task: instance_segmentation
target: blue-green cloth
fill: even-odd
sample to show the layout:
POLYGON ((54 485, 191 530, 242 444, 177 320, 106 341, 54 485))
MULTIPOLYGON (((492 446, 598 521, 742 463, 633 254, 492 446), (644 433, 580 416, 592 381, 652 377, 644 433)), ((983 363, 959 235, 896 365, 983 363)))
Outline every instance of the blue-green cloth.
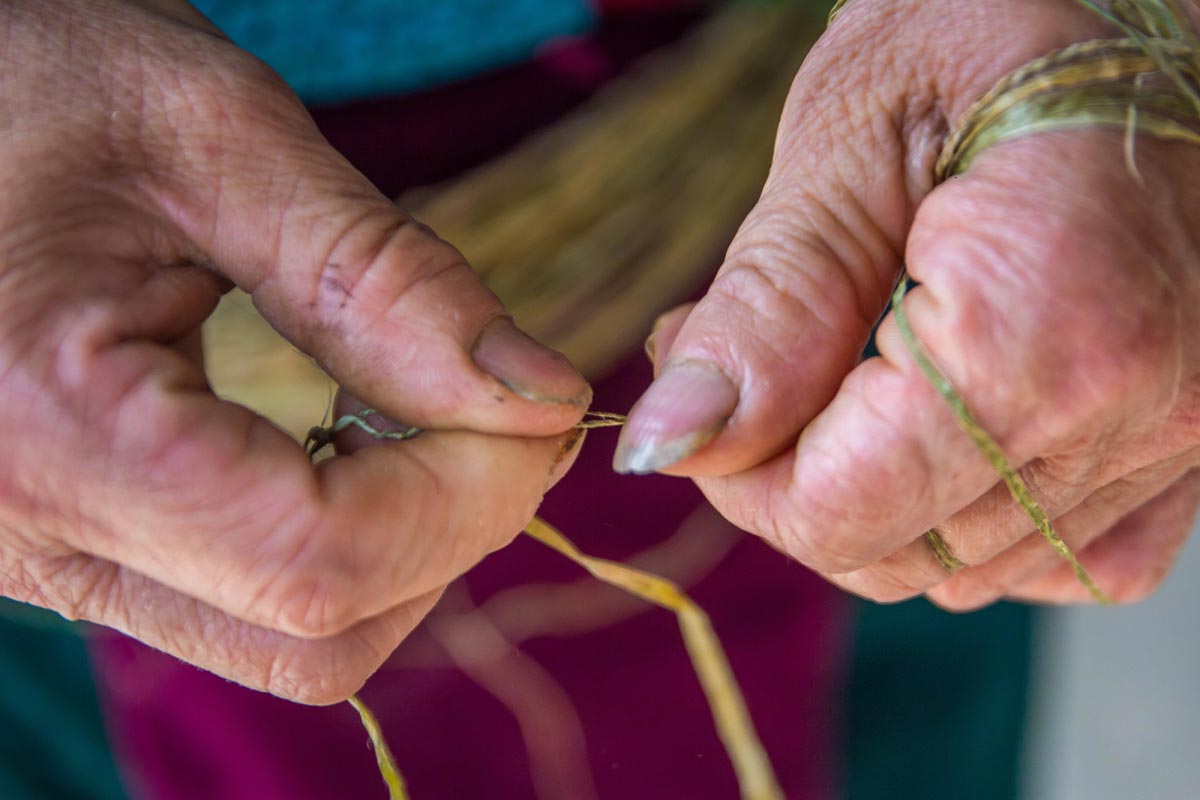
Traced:
POLYGON ((1018 794, 1019 759, 1026 717, 1035 609, 1005 602, 964 616, 941 611, 922 598, 890 607, 859 602, 853 632, 853 655, 847 687, 844 726, 845 796, 851 800, 888 800, 916 798, 923 800, 1013 800, 1018 794))
POLYGON ((108 739, 84 642, 78 628, 52 613, 0 598, 0 798, 7 800, 126 800, 108 739))
POLYGON ((584 32, 590 28, 595 18, 587 0, 306 0, 193 0, 194 5, 238 43, 276 69, 307 103, 320 104, 404 92, 437 85, 531 57, 542 43, 554 37, 584 32))

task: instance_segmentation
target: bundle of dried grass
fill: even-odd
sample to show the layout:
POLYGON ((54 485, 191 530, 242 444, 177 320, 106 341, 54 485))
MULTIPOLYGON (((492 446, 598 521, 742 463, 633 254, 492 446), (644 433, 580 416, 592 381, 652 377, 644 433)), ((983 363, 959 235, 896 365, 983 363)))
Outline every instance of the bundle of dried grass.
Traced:
POLYGON ((418 216, 459 248, 529 333, 563 351, 588 376, 600 375, 617 358, 639 345, 657 313, 698 287, 726 245, 738 222, 756 199, 769 168, 773 138, 785 94, 819 25, 801 3, 732 5, 687 40, 597 97, 586 109, 527 144, 516 153, 441 191, 419 209, 418 216))
MULTIPOLYGON (((412 197, 414 214, 459 248, 528 333, 565 353, 589 377, 598 377, 641 341, 656 315, 700 286, 761 189, 770 161, 774 134, 788 86, 822 23, 801 3, 729 5, 684 40, 635 69, 564 120, 466 177, 412 197)), ((225 299, 205 330, 210 377, 218 393, 264 414, 301 439, 329 399, 326 376, 270 329, 242 293, 225 299)))

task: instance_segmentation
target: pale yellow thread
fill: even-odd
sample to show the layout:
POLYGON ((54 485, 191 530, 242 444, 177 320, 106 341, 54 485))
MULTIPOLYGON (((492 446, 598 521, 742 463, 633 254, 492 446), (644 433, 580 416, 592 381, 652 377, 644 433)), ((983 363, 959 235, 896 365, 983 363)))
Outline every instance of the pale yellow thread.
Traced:
MULTIPOLYGON (((558 530, 536 516, 525 529, 525 533, 581 566, 595 577, 656 605, 676 613, 686 648, 711 710, 718 733, 734 768, 743 800, 782 800, 783 796, 769 759, 756 733, 743 697, 725 654, 706 614, 673 582, 634 567, 585 555, 558 530)), ((336 432, 355 426, 374 438, 404 440, 420 435, 420 429, 408 427, 393 431, 376 428, 367 419, 377 413, 371 408, 341 417, 331 427, 316 427, 309 431, 307 449, 312 456, 331 443, 336 432)), ((358 711, 374 748, 381 775, 389 789, 391 800, 407 800, 403 780, 377 721, 363 702, 355 695, 347 701, 358 711)), ((621 426, 625 421, 625 415, 590 410, 575 427, 579 429, 621 426)))
POLYGON ((380 773, 388 789, 390 800, 408 800, 405 784, 394 758, 387 744, 380 725, 372 712, 356 695, 352 695, 347 701, 358 713, 372 745, 380 773))
POLYGON ((676 613, 686 647, 711 709, 718 733, 733 764, 743 800, 775 800, 783 796, 768 757, 758 738, 742 695, 724 652, 706 614, 673 582, 620 563, 585 555, 559 531, 536 516, 524 532, 581 566, 598 579, 623 589, 661 607, 676 613))
POLYGON ((834 21, 841 13, 849 0, 836 0, 829 12, 826 24, 831 25, 834 21))
POLYGON ((1050 544, 1071 566, 1078 580, 1098 603, 1108 604, 1112 601, 1096 584, 1070 548, 1059 536, 1048 516, 1034 498, 1027 485, 1005 455, 999 445, 976 420, 967 407, 964 400, 937 366, 911 328, 902 302, 908 283, 906 274, 900 280, 892 296, 891 307, 904 343, 923 374, 947 402, 960 426, 999 475, 1014 498, 1033 522, 1036 528, 1050 544))

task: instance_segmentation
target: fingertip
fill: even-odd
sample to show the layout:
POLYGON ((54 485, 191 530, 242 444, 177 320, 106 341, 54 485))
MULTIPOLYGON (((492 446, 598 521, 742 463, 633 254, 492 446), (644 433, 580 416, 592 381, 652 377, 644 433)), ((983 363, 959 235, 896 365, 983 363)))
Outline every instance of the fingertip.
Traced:
POLYGON ((653 383, 634 407, 621 433, 612 467, 619 473, 646 474, 674 466, 699 451, 720 433, 738 406, 739 393, 733 382, 714 364, 699 360, 682 360, 669 365, 653 383))

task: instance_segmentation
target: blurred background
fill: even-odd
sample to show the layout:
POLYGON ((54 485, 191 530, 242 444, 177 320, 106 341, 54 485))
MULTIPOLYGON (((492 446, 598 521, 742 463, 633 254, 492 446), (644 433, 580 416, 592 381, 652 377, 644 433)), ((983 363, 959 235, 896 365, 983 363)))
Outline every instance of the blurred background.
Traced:
POLYGON ((1072 800, 1135 797, 1183 800, 1200 794, 1200 691, 1195 680, 1200 659, 1200 626, 1194 618, 1200 606, 1200 538, 1194 532, 1172 577, 1157 594, 1144 603, 1131 607, 1040 610, 1035 618, 1034 667, 1025 745, 1022 756, 1022 796, 1031 800, 1072 800))
MULTIPOLYGON (((656 314, 701 291, 764 180, 783 95, 829 10, 823 2, 704 3, 685 0, 309 0, 197 0, 196 4, 243 46, 272 64, 296 88, 329 140, 378 185, 461 250, 529 332, 567 353, 596 384, 596 409, 624 412, 651 378, 640 347, 656 314)), ((1155 598, 1135 608, 1044 610, 1006 604, 958 617, 920 600, 889 607, 854 601, 718 518, 686 480, 616 477, 609 468, 615 435, 600 431, 542 511, 589 552, 646 566, 683 584, 712 616, 788 798, 1193 798, 1200 783, 1200 689, 1193 678, 1200 655, 1200 542, 1192 541, 1176 574, 1155 598)), ((459 583, 365 689, 417 798, 729 798, 737 789, 671 618, 585 578, 571 565, 524 539, 491 557, 459 583)), ((0 798, 309 798, 386 796, 357 720, 347 708, 309 709, 241 689, 118 636, 7 602, 0 630, 0 798)), ((333 387, 311 362, 272 332, 243 294, 233 292, 204 329, 213 390, 264 413, 298 438, 326 415, 333 387)))

